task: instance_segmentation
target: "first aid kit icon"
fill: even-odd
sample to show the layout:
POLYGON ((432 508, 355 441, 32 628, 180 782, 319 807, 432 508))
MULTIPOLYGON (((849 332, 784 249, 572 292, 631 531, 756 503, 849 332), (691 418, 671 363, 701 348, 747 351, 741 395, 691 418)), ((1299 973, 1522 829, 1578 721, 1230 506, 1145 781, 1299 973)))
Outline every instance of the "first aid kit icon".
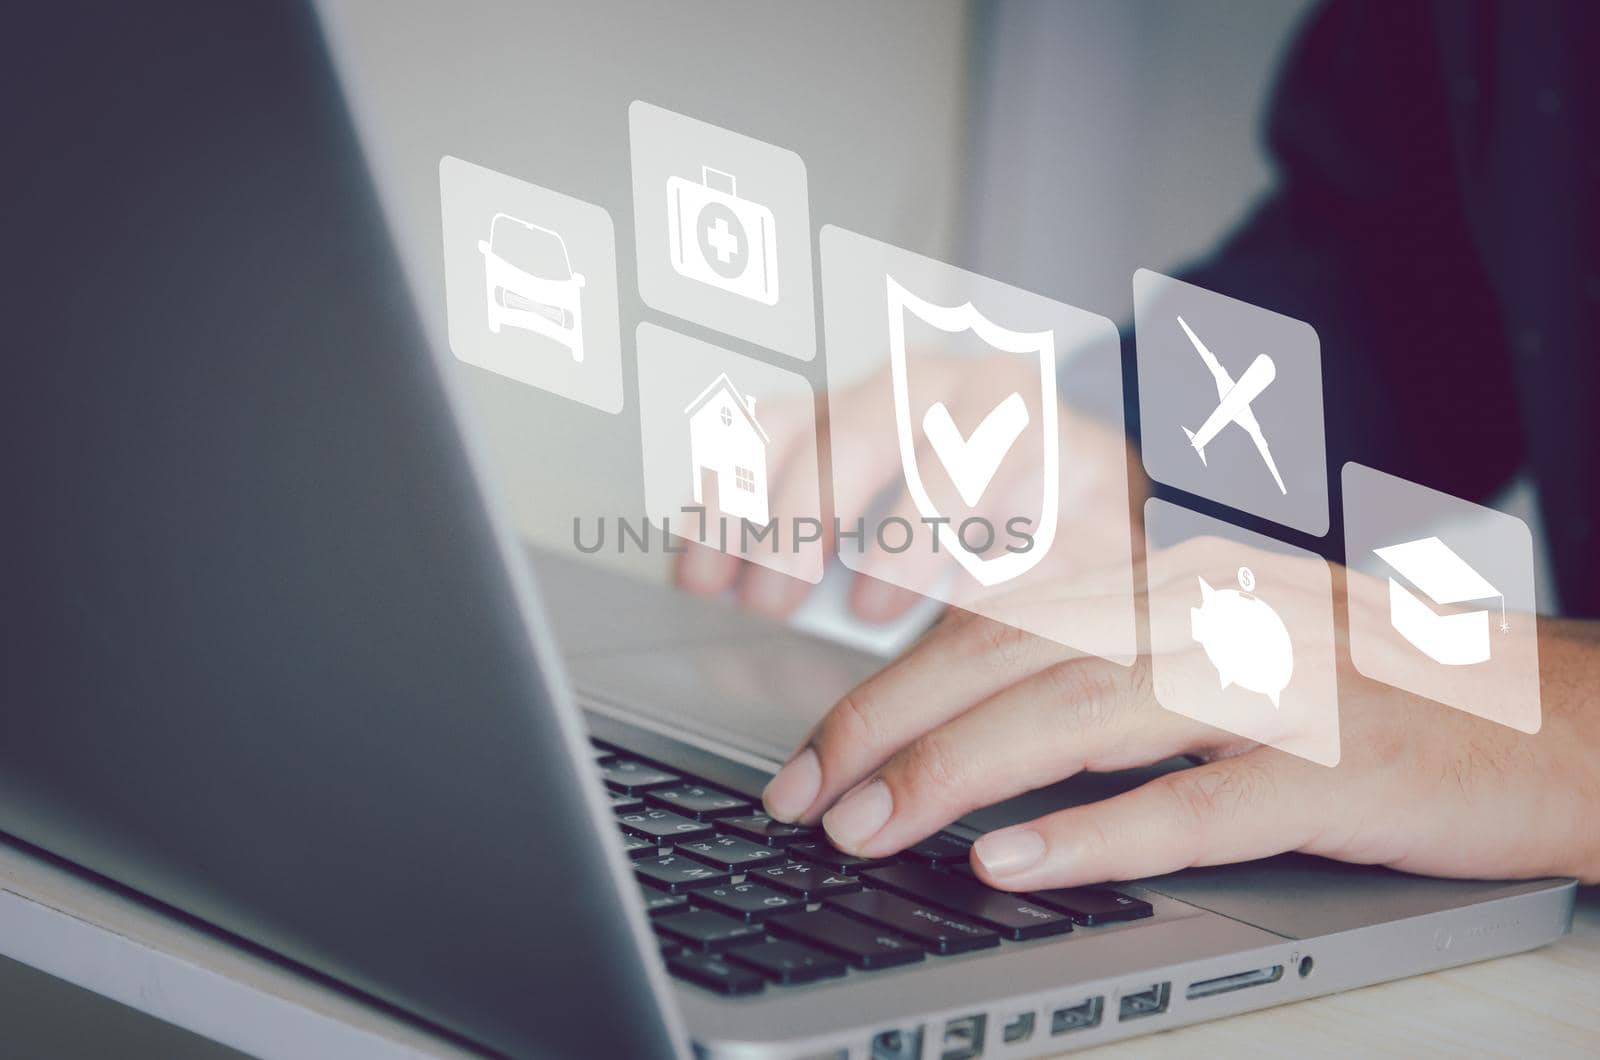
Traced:
POLYGON ((671 264, 677 274, 770 306, 778 303, 779 291, 774 215, 767 206, 738 197, 736 176, 704 165, 699 183, 680 176, 670 176, 666 182, 671 264), (712 185, 715 176, 722 187, 712 185))

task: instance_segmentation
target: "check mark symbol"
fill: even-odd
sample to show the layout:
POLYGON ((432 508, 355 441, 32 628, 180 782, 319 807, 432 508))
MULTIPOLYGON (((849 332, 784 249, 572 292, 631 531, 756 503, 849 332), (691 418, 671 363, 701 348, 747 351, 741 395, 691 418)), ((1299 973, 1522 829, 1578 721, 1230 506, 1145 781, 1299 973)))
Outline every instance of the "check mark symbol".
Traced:
POLYGON ((922 418, 924 431, 936 454, 944 465, 964 502, 969 506, 975 506, 991 482, 1001 462, 1029 422, 1027 406, 1020 394, 1014 392, 992 409, 968 438, 963 438, 944 402, 935 402, 922 418))

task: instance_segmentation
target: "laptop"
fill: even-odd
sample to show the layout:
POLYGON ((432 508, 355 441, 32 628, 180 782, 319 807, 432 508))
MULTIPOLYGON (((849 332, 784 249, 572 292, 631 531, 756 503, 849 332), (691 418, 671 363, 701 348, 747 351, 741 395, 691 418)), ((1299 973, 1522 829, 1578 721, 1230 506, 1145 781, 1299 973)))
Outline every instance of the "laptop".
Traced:
POLYGON ((1137 782, 1138 776, 1087 777, 975 815, 897 857, 864 864, 759 814, 758 791, 806 723, 874 665, 868 657, 556 556, 530 556, 507 528, 442 357, 424 342, 312 13, 290 4, 196 5, 36 15, 39 46, 6 69, 18 113, 7 176, 10 370, 0 400, 6 515, 5 694, 0 724, 0 830, 493 1056, 939 1058, 1040 1056, 1527 949, 1566 931, 1575 889, 1571 881, 1441 881, 1293 856, 1044 896, 991 892, 960 868, 978 830, 1137 782))

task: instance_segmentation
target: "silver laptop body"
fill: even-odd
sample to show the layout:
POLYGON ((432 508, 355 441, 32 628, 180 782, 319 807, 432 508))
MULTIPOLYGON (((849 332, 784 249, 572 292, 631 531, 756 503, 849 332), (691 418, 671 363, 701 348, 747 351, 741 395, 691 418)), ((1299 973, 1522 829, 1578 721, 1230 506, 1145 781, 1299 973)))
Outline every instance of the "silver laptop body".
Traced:
MULTIPOLYGON (((1549 943, 1568 930, 1575 888, 1571 881, 1482 882, 1432 879, 1294 854, 1251 863, 1192 870, 1119 888, 1153 905, 1153 917, 1021 943, 803 986, 770 986, 757 997, 727 999, 681 982, 674 994, 697 1046, 711 1057, 861 1058, 1030 1057, 1056 1053, 1507 954, 1549 943)), ((879 664, 874 658, 678 593, 542 552, 533 554, 542 594, 593 735, 672 768, 753 797, 826 707, 879 664)), ((1153 775, 1149 770, 1080 778, 978 813, 951 829, 964 836, 1123 790, 1153 775)))

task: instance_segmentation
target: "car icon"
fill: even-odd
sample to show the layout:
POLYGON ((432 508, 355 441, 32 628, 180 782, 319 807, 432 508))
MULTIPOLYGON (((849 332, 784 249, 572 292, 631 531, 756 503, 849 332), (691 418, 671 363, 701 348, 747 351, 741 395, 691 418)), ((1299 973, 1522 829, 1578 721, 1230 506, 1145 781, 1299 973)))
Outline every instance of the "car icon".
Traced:
POLYGON ((491 220, 488 239, 476 244, 485 261, 487 323, 491 333, 498 334, 507 326, 525 330, 547 337, 570 351, 575 362, 584 358, 581 297, 586 278, 573 270, 566 245, 559 232, 498 211, 491 220))

